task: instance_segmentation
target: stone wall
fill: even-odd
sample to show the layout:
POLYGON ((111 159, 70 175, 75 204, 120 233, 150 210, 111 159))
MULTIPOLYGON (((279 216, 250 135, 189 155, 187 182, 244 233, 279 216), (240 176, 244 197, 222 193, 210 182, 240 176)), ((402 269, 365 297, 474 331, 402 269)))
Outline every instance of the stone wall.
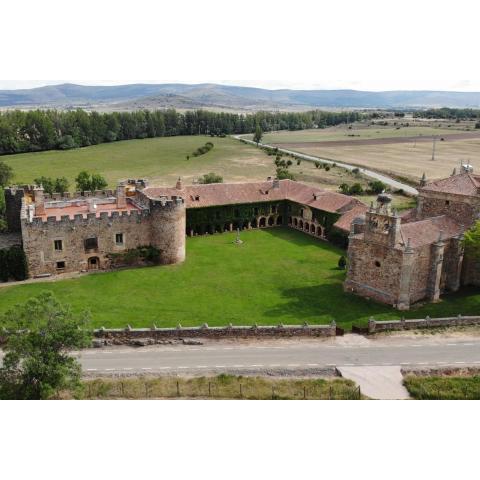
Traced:
POLYGON ((369 320, 368 333, 375 333, 384 331, 405 330, 428 328, 433 328, 457 326, 468 325, 480 325, 480 316, 463 316, 459 315, 456 317, 434 318, 427 317, 423 319, 413 319, 405 320, 377 321, 372 318, 369 320))
POLYGON ((471 197, 464 195, 452 194, 440 192, 432 192, 424 193, 420 192, 418 199, 417 215, 419 220, 442 215, 449 215, 462 225, 469 226, 476 220, 476 215, 480 210, 480 199, 477 197, 471 197))
POLYGON ((300 337, 331 337, 336 335, 336 326, 334 322, 329 325, 295 325, 291 326, 287 325, 271 326, 242 326, 210 327, 206 325, 198 327, 156 328, 156 327, 141 329, 133 329, 129 327, 125 329, 99 329, 94 332, 95 338, 110 341, 115 344, 129 344, 136 339, 152 339, 153 343, 159 341, 167 339, 188 338, 209 338, 214 339, 231 338, 300 337))
POLYGON ((5 195, 5 199, 6 219, 9 232, 21 232, 21 220, 22 200, 25 195, 24 189, 20 188, 8 188, 4 190, 5 195))
POLYGON ((374 243, 365 242, 362 234, 350 238, 348 250, 349 265, 348 266, 347 279, 344 284, 344 290, 348 292, 355 293, 374 300, 392 305, 396 304, 399 296, 400 280, 400 275, 402 268, 402 251, 391 248, 387 246, 374 243))
POLYGON ((54 217, 48 217, 46 223, 37 217, 31 222, 25 219, 22 222, 24 249, 28 260, 30 276, 71 272, 76 272, 91 269, 104 269, 109 268, 108 254, 138 247, 149 243, 150 237, 150 220, 148 211, 117 212, 101 212, 98 218, 94 212, 85 216, 78 214, 72 219, 65 215, 59 220, 54 217), (84 242, 87 238, 97 237, 98 248, 86 250, 84 242), (116 233, 123 233, 124 245, 117 245, 115 239, 116 233), (61 240, 63 248, 60 252, 55 250, 54 240, 61 240), (89 265, 89 259, 97 257, 97 265, 89 265), (58 262, 65 262, 64 268, 58 269, 58 262))

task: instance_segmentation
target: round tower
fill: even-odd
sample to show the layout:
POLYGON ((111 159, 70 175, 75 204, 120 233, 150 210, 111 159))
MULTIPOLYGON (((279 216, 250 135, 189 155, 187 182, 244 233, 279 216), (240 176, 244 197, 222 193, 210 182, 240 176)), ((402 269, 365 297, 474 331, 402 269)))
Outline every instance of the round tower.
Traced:
POLYGON ((151 200, 151 245, 160 250, 160 262, 163 264, 171 264, 183 262, 185 258, 185 242, 186 220, 186 212, 184 200, 178 196, 172 196, 171 198, 163 197, 151 200))

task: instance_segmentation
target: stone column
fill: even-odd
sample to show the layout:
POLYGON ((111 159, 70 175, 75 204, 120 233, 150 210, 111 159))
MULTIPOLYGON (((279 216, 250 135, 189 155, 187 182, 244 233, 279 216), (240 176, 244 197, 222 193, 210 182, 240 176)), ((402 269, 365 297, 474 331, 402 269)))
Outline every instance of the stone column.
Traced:
POLYGON ((439 239, 432 246, 431 264, 430 269, 430 274, 427 287, 427 295, 430 300, 434 301, 438 301, 440 296, 440 283, 443 264, 443 259, 445 244, 442 240, 442 232, 440 232, 439 239))
POLYGON ((461 274, 462 270, 464 253, 463 242, 463 234, 458 237, 451 240, 452 260, 452 265, 450 273, 447 278, 447 288, 451 291, 455 292, 460 288, 461 280, 461 274))
POLYGON ((410 285, 412 272, 415 258, 414 251, 410 245, 410 239, 407 240, 407 245, 403 254, 402 263, 399 282, 399 294, 397 304, 397 308, 400 310, 408 310, 410 306, 410 285))

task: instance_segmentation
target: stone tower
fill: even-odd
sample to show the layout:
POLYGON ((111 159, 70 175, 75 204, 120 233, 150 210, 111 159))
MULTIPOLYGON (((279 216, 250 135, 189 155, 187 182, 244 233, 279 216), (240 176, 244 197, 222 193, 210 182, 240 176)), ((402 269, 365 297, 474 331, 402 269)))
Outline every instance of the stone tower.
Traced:
POLYGON ((378 195, 377 200, 377 204, 374 208, 373 203, 367 213, 366 211, 365 228, 365 241, 369 241, 386 246, 393 247, 400 241, 400 229, 401 219, 391 207, 391 196, 383 193, 378 195))
POLYGON ((186 212, 184 199, 178 196, 162 197, 150 200, 151 222, 151 244, 160 250, 160 262, 163 264, 171 264, 183 262, 185 258, 186 212))

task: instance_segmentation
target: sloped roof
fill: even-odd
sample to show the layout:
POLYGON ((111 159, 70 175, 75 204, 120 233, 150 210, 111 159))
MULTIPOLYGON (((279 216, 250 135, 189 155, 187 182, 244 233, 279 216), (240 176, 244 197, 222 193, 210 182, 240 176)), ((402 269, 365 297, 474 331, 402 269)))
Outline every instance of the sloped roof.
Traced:
POLYGON ((365 205, 357 205, 352 208, 343 214, 334 225, 334 227, 338 228, 345 231, 349 231, 352 223, 355 218, 364 216, 367 209, 365 205))
POLYGON ((240 183, 226 183, 186 186, 181 190, 165 187, 149 187, 144 189, 143 193, 151 198, 176 195, 185 198, 186 208, 200 208, 214 206, 274 201, 288 199, 318 209, 334 213, 340 213, 360 204, 366 209, 365 205, 357 199, 338 193, 310 186, 302 183, 289 180, 281 180, 275 189, 272 181, 240 183), (198 200, 194 199, 198 196, 198 200))
POLYGON ((471 173, 461 173, 463 174, 454 175, 447 178, 431 182, 420 188, 419 191, 427 191, 448 193, 471 196, 478 195, 480 184, 480 175, 475 175, 471 173))
POLYGON ((443 215, 405 224, 401 224, 401 235, 403 239, 403 243, 406 245, 410 237, 410 247, 415 248, 434 243, 439 240, 440 232, 442 232, 442 239, 446 240, 457 236, 461 234, 463 230, 462 226, 450 217, 443 215))

